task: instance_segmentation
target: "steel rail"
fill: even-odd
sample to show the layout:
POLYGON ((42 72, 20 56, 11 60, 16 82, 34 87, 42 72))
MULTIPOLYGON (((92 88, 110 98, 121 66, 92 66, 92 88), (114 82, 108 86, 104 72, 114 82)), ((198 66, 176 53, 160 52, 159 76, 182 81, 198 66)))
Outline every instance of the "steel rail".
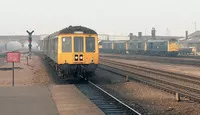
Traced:
POLYGON ((93 86, 95 87, 102 92, 108 96, 116 101, 120 104, 127 108, 134 113, 138 114, 136 115, 142 115, 140 113, 129 106, 115 97, 106 91, 102 89, 102 88, 90 81, 87 83, 89 83, 93 86))

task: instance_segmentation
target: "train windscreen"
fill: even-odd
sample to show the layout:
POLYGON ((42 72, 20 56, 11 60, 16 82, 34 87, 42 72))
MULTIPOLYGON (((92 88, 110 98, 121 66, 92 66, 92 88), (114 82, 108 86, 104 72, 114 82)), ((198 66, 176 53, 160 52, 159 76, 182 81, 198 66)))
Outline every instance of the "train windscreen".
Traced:
POLYGON ((84 47, 83 40, 84 42, 83 37, 74 37, 74 52, 83 52, 84 47))
POLYGON ((95 38, 93 37, 86 37, 86 52, 95 52, 95 38))
POLYGON ((72 38, 70 37, 63 37, 62 40, 62 52, 72 52, 72 38))

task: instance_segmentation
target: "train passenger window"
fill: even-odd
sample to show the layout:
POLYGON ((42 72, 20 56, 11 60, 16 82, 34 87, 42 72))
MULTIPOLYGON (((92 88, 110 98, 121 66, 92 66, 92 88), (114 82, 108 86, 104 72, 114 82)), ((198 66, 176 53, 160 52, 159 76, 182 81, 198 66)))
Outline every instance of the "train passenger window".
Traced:
POLYGON ((138 48, 142 48, 142 43, 138 43, 138 48))
POLYGON ((63 37, 62 40, 62 52, 72 52, 72 38, 70 37, 63 37))
POLYGON ((83 37, 74 37, 74 52, 83 52, 84 45, 83 44, 83 37))
POLYGON ((93 37, 86 37, 86 52, 95 52, 95 38, 93 37))
POLYGON ((150 47, 148 47, 152 49, 153 47, 153 43, 150 43, 150 47))

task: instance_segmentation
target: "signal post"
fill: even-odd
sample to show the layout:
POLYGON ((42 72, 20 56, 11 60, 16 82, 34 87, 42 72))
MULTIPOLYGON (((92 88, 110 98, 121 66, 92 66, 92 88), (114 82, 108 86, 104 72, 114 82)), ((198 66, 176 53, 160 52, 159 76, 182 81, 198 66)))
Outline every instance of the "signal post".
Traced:
POLYGON ((29 57, 31 60, 31 55, 32 51, 31 53, 32 43, 32 35, 34 31, 34 30, 31 32, 28 31, 28 30, 26 31, 29 35, 28 39, 29 45, 28 44, 29 48, 29 57))

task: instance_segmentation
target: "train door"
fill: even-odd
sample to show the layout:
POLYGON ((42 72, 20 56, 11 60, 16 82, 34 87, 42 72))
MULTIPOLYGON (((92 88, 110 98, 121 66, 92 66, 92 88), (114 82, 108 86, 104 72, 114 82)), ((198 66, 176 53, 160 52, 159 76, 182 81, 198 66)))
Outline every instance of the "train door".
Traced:
POLYGON ((75 57, 75 61, 83 61, 84 57, 83 59, 84 55, 83 57, 84 47, 84 38, 82 37, 74 37, 74 49, 75 57))

